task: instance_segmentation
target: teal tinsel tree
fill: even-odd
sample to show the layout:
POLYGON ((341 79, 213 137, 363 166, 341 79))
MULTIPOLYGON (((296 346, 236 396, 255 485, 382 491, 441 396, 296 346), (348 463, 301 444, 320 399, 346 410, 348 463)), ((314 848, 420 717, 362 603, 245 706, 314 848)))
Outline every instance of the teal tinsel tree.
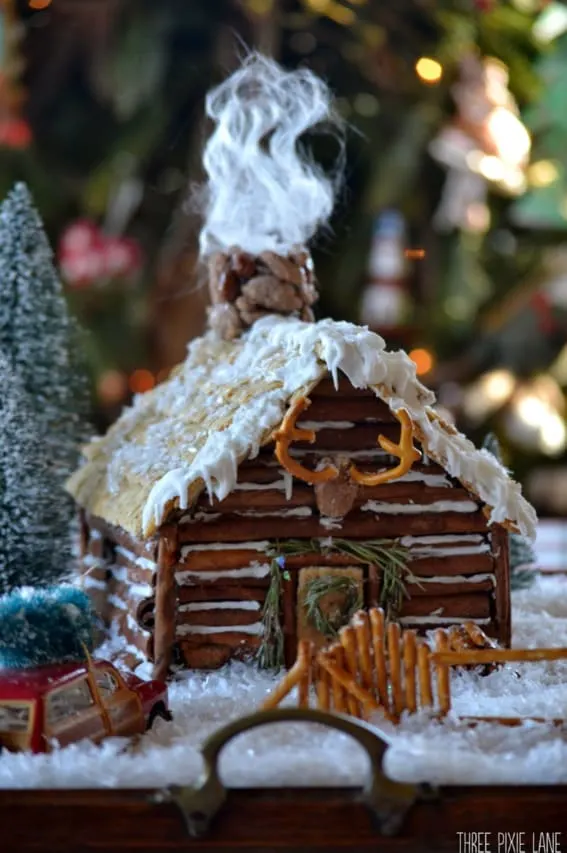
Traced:
MULTIPOLYGON (((509 533, 509 556, 511 579, 511 589, 523 588, 531 585, 535 578, 536 555, 530 542, 519 533, 509 533)), ((497 437, 492 433, 488 433, 482 446, 500 461, 502 461, 500 447, 497 437)))
POLYGON ((0 667, 23 668, 58 662, 80 660, 85 659, 85 648, 90 651, 93 645, 94 616, 88 597, 78 589, 67 585, 43 590, 17 589, 8 595, 0 597, 0 667))

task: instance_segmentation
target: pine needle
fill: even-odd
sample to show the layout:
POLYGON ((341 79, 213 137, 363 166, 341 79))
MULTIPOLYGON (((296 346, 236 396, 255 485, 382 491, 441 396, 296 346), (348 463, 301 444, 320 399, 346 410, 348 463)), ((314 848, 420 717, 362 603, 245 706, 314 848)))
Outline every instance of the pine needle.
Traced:
MULTIPOLYGON (((408 551, 395 540, 375 539, 362 541, 329 538, 323 539, 290 539, 276 542, 267 552, 271 559, 270 570, 270 584, 262 613, 263 640, 257 656, 260 667, 280 668, 284 661, 284 638, 281 620, 281 602, 282 580, 290 578, 284 570, 285 557, 304 556, 308 554, 325 555, 336 553, 349 557, 355 563, 366 566, 375 565, 381 570, 382 580, 380 604, 385 610, 387 619, 391 621, 397 618, 405 598, 410 598, 405 586, 407 581, 419 583, 408 567, 408 551)), ((334 578, 343 583, 347 581, 355 584, 354 580, 332 575, 329 579, 321 578, 316 581, 325 581, 326 587, 323 593, 323 584, 315 585, 315 580, 309 585, 312 589, 311 598, 307 592, 306 605, 308 619, 311 600, 313 624, 319 630, 315 622, 322 626, 324 636, 336 636, 336 627, 322 613, 318 604, 322 596, 339 589, 334 585, 334 578)), ((357 584, 356 607, 353 592, 352 614, 364 604, 357 584)), ((351 593, 344 587, 340 590, 347 593, 344 611, 350 613, 351 607, 348 603, 351 593)), ((349 615, 341 625, 350 620, 349 615)))

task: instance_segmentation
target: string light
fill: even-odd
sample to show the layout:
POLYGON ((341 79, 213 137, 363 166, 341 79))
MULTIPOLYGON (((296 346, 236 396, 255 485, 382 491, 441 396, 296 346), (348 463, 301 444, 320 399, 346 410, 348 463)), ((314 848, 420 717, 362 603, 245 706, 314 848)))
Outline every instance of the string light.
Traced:
POLYGON ((556 181, 559 175, 558 167, 551 160, 540 160, 530 165, 527 171, 528 180, 531 185, 535 187, 545 187, 550 185, 556 181))
POLYGON ((272 7, 272 0, 246 0, 246 5, 249 10, 254 14, 259 16, 263 16, 269 13, 272 7))
POLYGON ((155 377, 148 369, 137 369, 130 375, 128 384, 132 393, 139 394, 144 393, 152 389, 155 385, 155 377))
POLYGON ((408 248, 404 250, 405 259, 412 260, 423 260, 426 255, 425 249, 421 248, 408 248))
POLYGON ((305 0, 306 5, 314 12, 322 14, 326 13, 327 9, 331 4, 332 0, 305 0))
POLYGON ((126 396, 128 388, 127 378, 125 374, 117 370, 112 369, 102 372, 97 382, 97 395, 101 402, 106 405, 114 405, 123 401, 126 396))
POLYGON ((417 375, 423 375, 427 373, 432 369, 434 361, 431 353, 427 349, 421 348, 417 348, 409 351, 409 356, 416 366, 416 371, 417 375))
POLYGON ((415 69, 417 74, 422 81, 429 84, 436 84, 441 80, 443 69, 439 62, 429 57, 422 57, 416 62, 415 69))
POLYGON ((479 423, 493 412, 500 408, 509 400, 517 385, 516 379, 510 371, 503 369, 498 369, 484 374, 472 385, 466 390, 463 400, 463 408, 468 419, 474 423, 479 423))
POLYGON ((325 13, 330 19, 343 26, 350 26, 356 21, 356 15, 354 11, 337 3, 329 3, 326 9, 325 13))
POLYGON ((52 0, 29 0, 28 4, 30 9, 38 11, 46 9, 47 7, 51 5, 52 0))
POLYGON ((375 95, 368 93, 359 93, 354 100, 354 110, 359 114, 367 118, 374 117, 379 111, 379 102, 375 95))
POLYGON ((289 42, 291 48, 296 52, 305 55, 311 53, 316 48, 317 44, 315 36, 311 33, 307 31, 301 31, 291 35, 289 42))

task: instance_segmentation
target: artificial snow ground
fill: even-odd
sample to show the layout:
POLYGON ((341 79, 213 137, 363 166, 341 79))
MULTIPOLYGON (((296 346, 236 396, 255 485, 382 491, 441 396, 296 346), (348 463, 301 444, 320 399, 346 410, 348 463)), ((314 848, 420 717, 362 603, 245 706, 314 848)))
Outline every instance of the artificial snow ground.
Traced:
MULTIPOLYGON (((157 721, 156 727, 133 745, 123 739, 111 738, 98 747, 86 741, 46 755, 3 753, 0 758, 0 787, 139 787, 194 783, 201 769, 199 746, 213 731, 238 717, 253 713, 278 679, 247 664, 235 664, 210 674, 186 674, 170 686, 170 700, 175 722, 157 721)), ((471 730, 450 719, 442 724, 414 717, 396 728, 379 723, 392 739, 384 767, 394 779, 440 783, 533 783, 546 784, 567 783, 567 725, 562 729, 545 724, 529 723, 514 729, 485 723, 471 730)), ((367 764, 363 751, 351 738, 311 724, 276 724, 241 735, 226 747, 221 756, 222 779, 230 786, 327 785, 358 785, 365 779, 367 764)), ((567 717, 567 661, 547 664, 512 665, 484 678, 469 673, 453 677, 453 704, 456 713, 476 715, 567 717)), ((513 594, 514 646, 521 647, 567 646, 567 577, 541 577, 533 588, 513 594)))

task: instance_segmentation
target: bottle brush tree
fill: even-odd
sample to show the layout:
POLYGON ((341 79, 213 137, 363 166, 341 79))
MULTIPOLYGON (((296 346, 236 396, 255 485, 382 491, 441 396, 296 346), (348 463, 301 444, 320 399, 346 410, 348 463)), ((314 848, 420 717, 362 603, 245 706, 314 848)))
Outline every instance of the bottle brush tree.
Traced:
POLYGON ((39 216, 34 207, 27 187, 20 183, 15 186, 0 207, 0 350, 2 354, 3 397, 7 397, 2 413, 2 431, 13 436, 14 450, 10 450, 4 436, 0 450, 2 468, 0 476, 6 484, 2 499, 3 531, 10 530, 10 546, 5 536, 0 548, 4 555, 3 586, 15 578, 18 583, 50 583, 67 568, 71 555, 70 528, 74 514, 73 502, 63 488, 66 479, 79 462, 80 446, 87 437, 90 405, 89 387, 83 367, 80 328, 68 311, 61 283, 52 262, 52 254, 39 216), (19 575, 12 556, 17 553, 21 555, 19 575))
MULTIPOLYGON (((519 533, 509 533, 509 558, 511 578, 511 589, 517 589, 530 586, 535 577, 537 560, 535 552, 529 541, 519 533)), ((501 454, 499 442, 494 433, 488 433, 482 446, 501 462, 501 454)))

